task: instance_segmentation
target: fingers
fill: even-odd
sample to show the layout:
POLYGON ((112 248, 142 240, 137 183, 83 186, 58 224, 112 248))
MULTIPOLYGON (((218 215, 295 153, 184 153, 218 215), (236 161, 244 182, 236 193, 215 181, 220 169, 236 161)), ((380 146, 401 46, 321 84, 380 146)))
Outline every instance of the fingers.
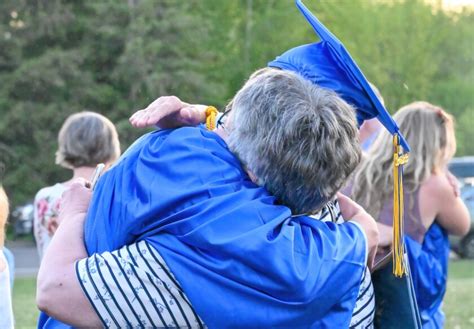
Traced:
POLYGON ((58 221, 58 217, 54 216, 55 217, 51 217, 47 225, 47 230, 51 237, 54 233, 55 233, 59 225, 58 221))
POLYGON ((140 110, 136 112, 129 118, 129 120, 132 125, 133 126, 137 128, 141 128, 145 127, 146 120, 146 116, 148 116, 147 112, 144 110, 140 110))
POLYGON ((69 217, 74 214, 87 212, 88 207, 91 199, 92 194, 92 190, 90 188, 90 182, 82 178, 78 178, 73 181, 69 187, 63 194, 61 200, 60 219, 66 216, 69 217))
POLYGON ((159 111, 155 110, 157 109, 153 107, 148 107, 148 108, 141 110, 137 111, 129 120, 132 125, 133 126, 137 128, 145 128, 151 126, 152 126, 160 121, 163 115, 163 113, 159 111))
POLYGON ((363 208, 358 204, 354 201, 345 195, 339 192, 338 191, 337 196, 337 197, 342 216, 345 220, 351 219, 354 215, 355 216, 358 212, 363 211, 363 208))
POLYGON ((140 128, 148 127, 158 125, 162 119, 170 115, 178 112, 185 105, 175 96, 164 96, 158 98, 144 109, 138 111, 131 116, 129 120, 131 124, 135 127, 140 128))
POLYGON ((453 190, 454 195, 456 198, 460 196, 460 187, 458 179, 454 176, 451 172, 447 171, 446 174, 447 179, 453 190))
POLYGON ((207 106, 203 105, 192 105, 183 102, 178 98, 174 96, 165 96, 157 99, 144 109, 138 111, 131 116, 129 120, 132 125, 137 128, 142 128, 156 126, 164 129, 175 128, 185 126, 193 126, 205 122, 206 118, 205 113, 207 106))
POLYGON ((340 192, 337 192, 336 195, 338 202, 341 203, 341 200, 344 204, 346 202, 347 204, 347 199, 349 199, 349 200, 351 199, 344 194, 340 192))
POLYGON ((71 204, 77 205, 75 204, 81 204, 85 202, 89 202, 92 192, 90 188, 90 182, 84 180, 82 181, 77 181, 73 182, 67 190, 63 194, 61 200, 61 208, 66 207, 71 204))
POLYGON ((353 200, 344 194, 340 192, 337 192, 336 197, 337 195, 338 202, 341 203, 341 200, 343 204, 349 204, 356 203, 353 200))

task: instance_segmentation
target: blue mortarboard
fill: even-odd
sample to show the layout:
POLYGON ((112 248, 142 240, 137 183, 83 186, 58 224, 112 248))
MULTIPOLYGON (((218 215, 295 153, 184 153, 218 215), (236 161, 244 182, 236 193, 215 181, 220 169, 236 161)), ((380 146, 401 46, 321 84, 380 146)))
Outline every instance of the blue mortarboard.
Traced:
POLYGON ((273 61, 269 62, 268 66, 296 72, 307 79, 322 87, 333 90, 348 102, 356 108, 359 125, 365 120, 377 117, 390 133, 399 135, 401 145, 407 153, 410 149, 407 142, 399 132, 399 128, 376 95, 370 86, 368 81, 363 74, 342 43, 312 14, 300 0, 296 0, 296 5, 311 25, 320 38, 321 42, 296 47, 287 51, 273 61))

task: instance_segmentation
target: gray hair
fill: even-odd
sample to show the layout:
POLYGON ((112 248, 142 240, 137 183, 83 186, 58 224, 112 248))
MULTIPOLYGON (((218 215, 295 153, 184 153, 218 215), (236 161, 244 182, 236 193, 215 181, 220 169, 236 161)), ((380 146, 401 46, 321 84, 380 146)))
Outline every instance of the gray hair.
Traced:
POLYGON ((59 147, 56 153, 56 163, 64 167, 72 169, 83 166, 94 166, 100 163, 110 163, 116 160, 120 154, 120 145, 117 132, 112 122, 101 114, 90 112, 81 112, 72 115, 67 118, 60 130, 58 137, 58 141, 59 147))
POLYGON ((319 87, 291 72, 268 68, 255 72, 230 103, 233 112, 228 141, 229 148, 238 156, 243 165, 257 177, 259 184, 263 186, 281 202, 291 208, 294 214, 309 213, 319 210, 341 188, 360 161, 361 151, 358 142, 357 122, 354 109, 332 91, 319 87))

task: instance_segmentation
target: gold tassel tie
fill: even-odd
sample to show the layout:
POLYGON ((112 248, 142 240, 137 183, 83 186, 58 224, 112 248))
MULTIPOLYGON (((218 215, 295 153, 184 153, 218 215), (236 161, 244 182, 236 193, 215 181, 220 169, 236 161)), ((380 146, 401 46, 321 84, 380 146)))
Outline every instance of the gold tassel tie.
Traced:
POLYGON ((403 221, 404 219, 404 203, 403 180, 403 164, 407 163, 408 159, 408 154, 403 154, 398 134, 393 134, 393 144, 394 148, 393 159, 394 192, 393 207, 394 214, 393 215, 393 245, 392 249, 393 257, 393 274, 397 277, 402 277, 406 272, 406 265, 404 256, 405 252, 404 235, 403 221))
POLYGON ((218 112, 218 111, 215 107, 211 106, 208 106, 205 111, 206 119, 206 128, 211 131, 213 131, 216 127, 216 120, 218 112))

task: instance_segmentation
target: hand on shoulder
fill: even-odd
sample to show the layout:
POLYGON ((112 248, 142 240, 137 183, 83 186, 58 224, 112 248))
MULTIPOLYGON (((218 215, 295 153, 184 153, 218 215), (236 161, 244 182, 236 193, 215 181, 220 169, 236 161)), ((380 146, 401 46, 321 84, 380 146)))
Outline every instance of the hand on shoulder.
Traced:
POLYGON ((420 187, 420 212, 422 220, 427 228, 431 225, 434 219, 451 234, 463 236, 468 233, 470 226, 470 216, 466 206, 459 196, 458 188, 455 182, 455 178, 450 172, 433 173, 420 187))
POLYGON ((164 129, 176 128, 186 126, 193 126, 205 122, 205 109, 208 107, 204 105, 190 104, 183 102, 176 96, 163 96, 158 98, 145 108, 134 113, 129 120, 132 125, 137 128, 142 128, 156 126, 159 128, 164 129))

